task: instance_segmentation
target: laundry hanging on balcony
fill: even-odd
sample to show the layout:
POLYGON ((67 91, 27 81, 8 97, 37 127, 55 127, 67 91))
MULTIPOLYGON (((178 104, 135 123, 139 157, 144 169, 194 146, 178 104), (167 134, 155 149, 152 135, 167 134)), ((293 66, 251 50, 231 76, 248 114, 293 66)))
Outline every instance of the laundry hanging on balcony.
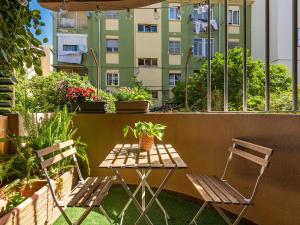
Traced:
MULTIPOLYGON (((205 22, 201 20, 195 20, 195 30, 196 34, 200 34, 202 32, 207 32, 208 22, 205 22)), ((218 29, 218 25, 216 21, 215 20, 211 20, 211 31, 219 30, 218 29)))
POLYGON ((58 60, 59 62, 70 63, 77 64, 81 64, 82 60, 82 52, 80 51, 63 51, 58 53, 58 60))

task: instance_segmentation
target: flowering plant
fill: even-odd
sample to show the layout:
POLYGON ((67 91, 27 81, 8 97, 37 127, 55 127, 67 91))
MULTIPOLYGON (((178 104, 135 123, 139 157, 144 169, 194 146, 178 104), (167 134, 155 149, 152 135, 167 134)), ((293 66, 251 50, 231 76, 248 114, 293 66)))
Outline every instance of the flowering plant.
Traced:
POLYGON ((93 102, 98 101, 98 99, 93 88, 88 88, 74 87, 70 87, 72 88, 68 88, 67 91, 66 98, 70 101, 78 103, 85 102, 93 102))

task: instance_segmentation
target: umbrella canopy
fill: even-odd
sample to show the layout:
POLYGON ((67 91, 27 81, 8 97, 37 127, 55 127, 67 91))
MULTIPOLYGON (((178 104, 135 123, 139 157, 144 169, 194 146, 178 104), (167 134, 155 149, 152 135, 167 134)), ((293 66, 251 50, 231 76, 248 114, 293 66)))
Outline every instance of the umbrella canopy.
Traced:
MULTIPOLYGON (((145 6, 160 2, 162 1, 160 0, 99 0, 66 0, 65 3, 65 9, 69 11, 87 11, 106 10, 118 10, 132 8, 136 8, 145 6)), ((40 5, 45 8, 55 11, 59 11, 60 8, 63 1, 64 0, 39 0, 40 5)))

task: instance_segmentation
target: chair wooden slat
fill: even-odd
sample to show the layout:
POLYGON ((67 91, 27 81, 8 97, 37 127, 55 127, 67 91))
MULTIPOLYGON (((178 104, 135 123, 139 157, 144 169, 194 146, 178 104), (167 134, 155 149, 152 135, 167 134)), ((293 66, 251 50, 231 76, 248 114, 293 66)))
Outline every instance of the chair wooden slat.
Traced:
POLYGON ((187 174, 187 176, 197 190, 206 202, 214 203, 231 204, 246 205, 250 203, 239 193, 225 182, 214 176, 201 175, 197 175, 187 174))
POLYGON ((43 170, 44 169, 70 156, 76 153, 76 149, 75 148, 71 148, 70 150, 63 152, 60 154, 58 154, 53 157, 41 162, 41 166, 43 170))
POLYGON ((177 167, 175 166, 177 165, 173 162, 165 148, 164 145, 160 144, 159 144, 157 145, 156 146, 156 147, 158 151, 158 153, 163 163, 164 167, 169 168, 177 167))
POLYGON ((207 194, 207 193, 200 184, 197 180, 195 176, 191 174, 187 174, 187 176, 188 178, 197 190, 204 199, 206 201, 212 202, 213 200, 211 196, 207 194))
POLYGON ((254 155, 238 149, 236 148, 231 147, 230 146, 229 151, 239 156, 251 161, 264 167, 267 167, 269 162, 268 161, 264 159, 254 155))
POLYGON ((168 151, 172 159, 176 164, 178 168, 187 168, 187 166, 185 162, 184 162, 176 151, 172 146, 173 145, 168 145, 170 144, 166 145, 165 146, 166 150, 168 151))
POLYGON ((214 191, 212 187, 211 187, 207 184, 206 183, 201 176, 195 176, 195 178, 202 187, 207 194, 211 197, 213 202, 220 203, 222 203, 222 201, 220 197, 218 196, 217 195, 214 191))
POLYGON ((99 207, 102 201, 108 193, 108 191, 112 185, 114 179, 111 177, 106 177, 102 180, 104 181, 98 186, 98 188, 93 197, 90 198, 85 204, 86 207, 91 207, 91 206, 95 207, 99 207))
POLYGON ((91 185, 86 188, 87 187, 84 187, 85 191, 83 192, 85 192, 79 199, 76 204, 76 206, 80 207, 81 206, 85 204, 86 202, 90 197, 99 187, 99 186, 102 182, 102 178, 100 177, 95 177, 91 185))
POLYGON ((237 197, 230 189, 226 188, 226 184, 221 182, 217 177, 213 176, 206 176, 216 188, 226 196, 229 201, 227 202, 234 204, 240 204, 241 201, 243 201, 242 197, 237 197))
POLYGON ((240 146, 256 151, 260 153, 265 154, 269 156, 272 155, 273 150, 270 148, 259 145, 242 140, 233 138, 234 139, 232 139, 234 143, 240 146))
POLYGON ((222 192, 222 188, 218 187, 220 186, 215 185, 215 183, 210 180, 208 176, 201 176, 201 179, 206 183, 208 187, 210 187, 219 198, 220 199, 221 199, 223 203, 228 204, 228 203, 232 203, 232 202, 228 196, 222 192))
POLYGON ((73 145, 74 143, 74 141, 73 140, 69 140, 67 141, 53 145, 49 147, 39 150, 37 152, 38 157, 41 157, 49 154, 54 152, 58 150, 60 150, 73 145))

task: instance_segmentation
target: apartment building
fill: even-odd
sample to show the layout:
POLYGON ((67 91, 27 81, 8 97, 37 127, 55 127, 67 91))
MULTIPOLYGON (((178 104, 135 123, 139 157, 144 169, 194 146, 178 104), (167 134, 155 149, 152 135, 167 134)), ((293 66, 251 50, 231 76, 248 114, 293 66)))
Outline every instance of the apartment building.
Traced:
MULTIPOLYGON (((271 63, 282 64, 287 66, 290 72, 292 71, 292 0, 271 0, 270 3, 270 57, 271 63)), ((258 59, 265 60, 265 18, 260 15, 264 15, 265 7, 265 0, 256 0, 252 7, 252 22, 251 26, 252 34, 252 54, 254 58, 258 59)), ((300 48, 300 18, 298 18, 298 48, 300 48)), ((298 76, 298 82, 300 82, 300 70, 298 76)), ((300 4, 298 4, 298 11, 300 11, 300 4)), ((298 51, 298 57, 300 57, 300 51, 298 51)), ((298 61, 298 67, 300 64, 298 61)))
MULTIPOLYGON (((54 23, 58 25, 54 32, 54 36, 57 55, 56 68, 60 70, 74 71, 79 70, 81 74, 87 73, 91 80, 96 86, 97 64, 92 56, 92 49, 99 63, 99 85, 103 90, 112 91, 121 86, 133 86, 133 75, 137 77, 151 91, 155 105, 159 106, 168 102, 172 95, 172 89, 178 81, 185 79, 185 66, 191 47, 193 52, 188 64, 188 75, 192 76, 203 64, 208 52, 207 23, 208 15, 206 6, 195 4, 182 4, 163 2, 139 9, 117 11, 95 12, 76 12, 75 17, 69 13, 61 15, 56 13, 54 23), (85 19, 84 27, 79 29, 75 26, 82 23, 75 22, 79 19, 85 19), (61 21, 67 22, 67 26, 61 21)), ((215 3, 211 8, 211 53, 224 52, 224 5, 215 3)), ((242 42, 243 27, 241 21, 243 15, 242 6, 236 3, 228 5, 229 35, 229 48, 240 46, 242 42)), ((251 19, 251 4, 247 6, 248 14, 248 27, 250 27, 251 19)), ((248 41, 252 37, 249 31, 248 41)))

